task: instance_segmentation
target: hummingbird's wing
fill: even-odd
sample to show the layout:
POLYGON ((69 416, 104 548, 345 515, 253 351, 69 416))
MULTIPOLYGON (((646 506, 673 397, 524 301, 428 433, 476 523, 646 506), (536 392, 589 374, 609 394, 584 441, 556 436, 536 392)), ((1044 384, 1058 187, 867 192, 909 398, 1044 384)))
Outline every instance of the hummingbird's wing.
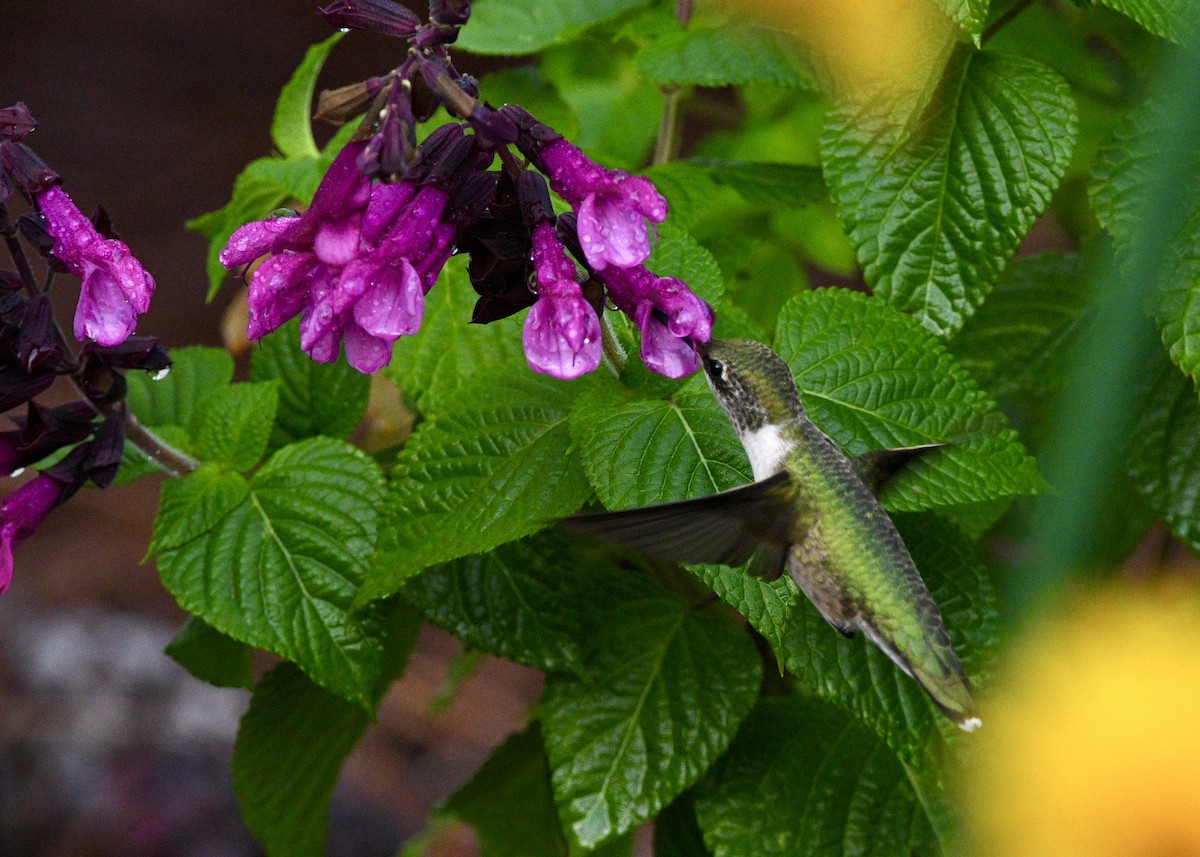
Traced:
POLYGON ((957 443, 958 441, 935 443, 906 447, 871 451, 857 456, 852 459, 860 470, 863 480, 873 493, 878 494, 891 478, 909 463, 927 452, 957 443))
POLYGON ((796 491, 789 474, 785 471, 758 482, 704 497, 626 510, 573 516, 560 522, 563 528, 609 542, 629 545, 652 557, 679 562, 740 565, 746 562, 761 544, 778 545, 783 552, 796 537, 797 510, 796 491))

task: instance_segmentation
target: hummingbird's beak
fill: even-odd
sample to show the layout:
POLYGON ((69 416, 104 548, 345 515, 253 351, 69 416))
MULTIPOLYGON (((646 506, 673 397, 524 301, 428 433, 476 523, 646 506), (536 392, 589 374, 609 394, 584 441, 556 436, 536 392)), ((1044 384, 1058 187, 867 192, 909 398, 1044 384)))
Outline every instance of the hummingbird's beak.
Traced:
POLYGON ((710 342, 700 342, 693 339, 694 346, 697 353, 701 358, 705 358, 709 355, 710 349, 710 342))

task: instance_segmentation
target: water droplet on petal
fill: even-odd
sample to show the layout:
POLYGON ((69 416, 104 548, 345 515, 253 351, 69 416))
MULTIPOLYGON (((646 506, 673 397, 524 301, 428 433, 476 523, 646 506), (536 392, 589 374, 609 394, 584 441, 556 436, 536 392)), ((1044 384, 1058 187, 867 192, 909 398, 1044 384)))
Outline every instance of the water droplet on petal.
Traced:
POLYGON ((160 381, 166 378, 170 373, 171 367, 168 366, 163 368, 156 372, 151 376, 151 381, 160 381))
POLYGON ((11 472, 10 476, 14 478, 18 477, 25 472, 26 468, 24 467, 18 467, 11 472))

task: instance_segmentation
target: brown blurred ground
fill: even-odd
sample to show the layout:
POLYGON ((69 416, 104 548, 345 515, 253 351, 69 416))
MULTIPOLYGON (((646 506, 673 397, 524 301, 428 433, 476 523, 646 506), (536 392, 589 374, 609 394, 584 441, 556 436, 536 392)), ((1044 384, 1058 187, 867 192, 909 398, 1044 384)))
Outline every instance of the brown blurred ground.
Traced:
MULTIPOLYGON (((246 695, 202 688, 160 652, 182 616, 149 567, 141 565, 158 492, 155 479, 105 492, 86 491, 56 513, 42 530, 17 550, 15 583, 0 607, 0 857, 234 855, 256 853, 236 818, 225 769, 229 743, 246 695)), ((274 98, 309 46, 330 32, 315 14, 316 0, 207 0, 0 0, 0 107, 23 99, 41 124, 29 142, 64 177, 65 187, 86 212, 100 202, 159 285, 153 306, 138 328, 171 346, 219 343, 219 317, 234 288, 205 305, 205 241, 182 227, 185 220, 223 205, 240 168, 269 151, 269 127, 274 98)), ((434 716, 428 711, 458 646, 444 633, 425 633, 408 674, 383 703, 380 722, 354 754, 336 798, 330 854, 391 855, 401 839, 418 831, 428 808, 466 779, 495 743, 520 725, 541 684, 538 673, 490 659, 464 684, 452 708, 434 716)), ((332 57, 321 84, 334 86, 380 72, 395 64, 396 42, 356 33, 332 57)))

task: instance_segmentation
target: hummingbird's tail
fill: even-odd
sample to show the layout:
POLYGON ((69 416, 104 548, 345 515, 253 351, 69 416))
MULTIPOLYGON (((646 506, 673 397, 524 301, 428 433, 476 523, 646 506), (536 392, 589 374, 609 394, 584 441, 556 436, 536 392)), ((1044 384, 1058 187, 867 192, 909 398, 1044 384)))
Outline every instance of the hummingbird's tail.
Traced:
POLYGON ((902 670, 916 681, 942 712, 964 731, 973 732, 982 725, 969 681, 957 657, 947 640, 945 646, 937 646, 938 652, 933 657, 917 659, 926 665, 916 667, 906 658, 886 639, 873 628, 864 623, 861 627, 867 637, 881 649, 902 670))

